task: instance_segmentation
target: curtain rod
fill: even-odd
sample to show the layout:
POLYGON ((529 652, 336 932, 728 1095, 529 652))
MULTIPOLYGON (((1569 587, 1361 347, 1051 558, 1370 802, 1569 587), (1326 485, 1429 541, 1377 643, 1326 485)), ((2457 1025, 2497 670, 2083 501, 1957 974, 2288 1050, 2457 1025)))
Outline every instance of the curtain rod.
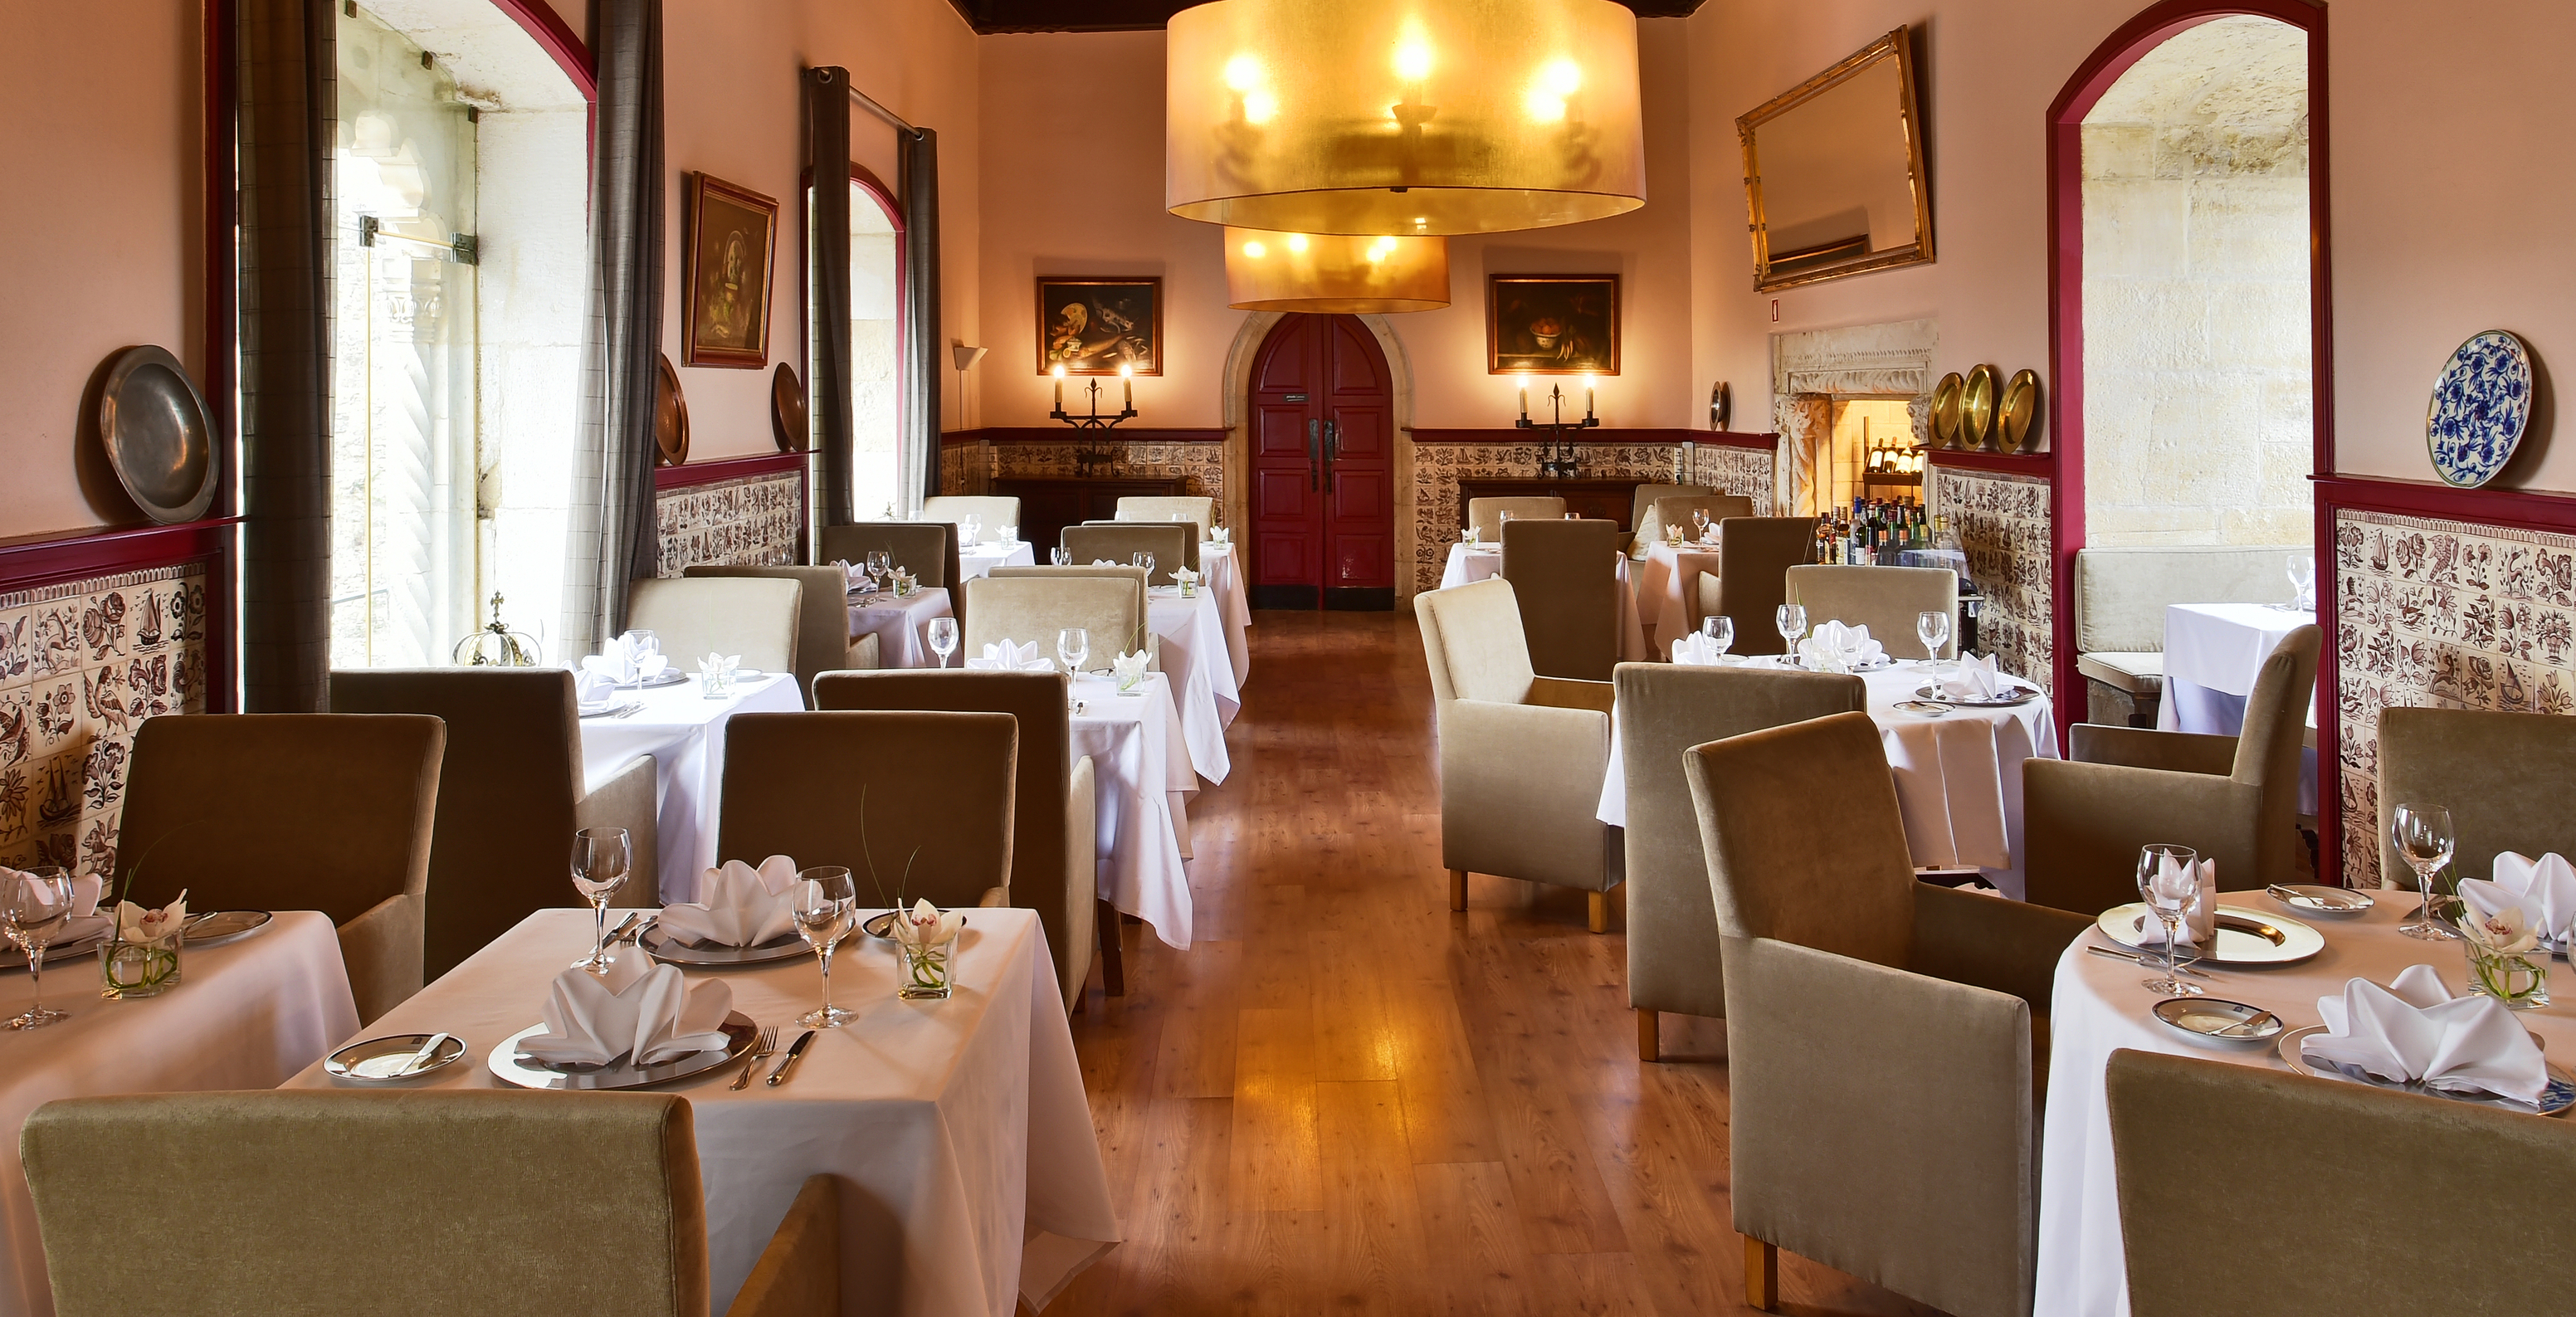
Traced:
POLYGON ((900 130, 918 137, 922 130, 860 91, 853 82, 847 88, 850 98, 861 107, 900 130))

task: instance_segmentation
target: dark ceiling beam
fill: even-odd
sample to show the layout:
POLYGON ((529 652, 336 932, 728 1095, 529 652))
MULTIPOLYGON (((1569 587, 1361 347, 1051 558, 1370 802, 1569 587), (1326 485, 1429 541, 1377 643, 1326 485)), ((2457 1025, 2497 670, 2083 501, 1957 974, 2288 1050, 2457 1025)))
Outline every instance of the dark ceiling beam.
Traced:
MULTIPOLYGON (((1090 32, 1160 30, 1171 16, 1199 0, 950 0, 977 34, 1044 32, 1090 32)), ((1688 17, 1699 7, 1703 0, 1621 0, 1641 17, 1688 17)))

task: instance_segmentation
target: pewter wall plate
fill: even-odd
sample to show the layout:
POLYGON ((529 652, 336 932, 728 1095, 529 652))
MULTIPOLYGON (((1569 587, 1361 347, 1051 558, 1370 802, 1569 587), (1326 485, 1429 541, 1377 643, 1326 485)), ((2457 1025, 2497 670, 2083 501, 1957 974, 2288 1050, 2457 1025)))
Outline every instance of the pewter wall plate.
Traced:
POLYGON ((690 1078, 718 1068, 747 1054, 757 1041, 757 1030, 750 1018, 738 1011, 731 1013, 721 1027, 729 1042, 726 1048, 701 1051, 660 1066, 638 1068, 631 1064, 631 1056, 611 1065, 590 1069, 556 1069, 517 1053, 520 1041, 547 1031, 544 1024, 533 1025, 502 1041, 489 1054, 487 1064, 492 1074, 508 1084, 531 1089, 606 1091, 644 1088, 690 1078))
MULTIPOLYGON (((2196 948, 2199 962, 2228 966, 2281 965, 2307 960, 2324 949, 2324 938, 2313 927, 2291 918, 2224 904, 2217 907, 2215 947, 2196 948)), ((2161 929, 2143 902, 2132 902, 2107 910, 2097 920, 2097 927, 2112 940, 2129 949, 2161 948, 2161 929)))
POLYGON ((2537 1106, 2494 1094, 2457 1092, 2416 1083, 2398 1084, 2385 1081, 2356 1069, 2309 1061, 2300 1050, 2306 1037, 2327 1032, 2323 1026, 2310 1026, 2282 1033, 2277 1042, 2277 1053, 2293 1072, 2310 1077, 2361 1084, 2365 1086, 2434 1097, 2524 1114, 2560 1117, 2576 1106, 2576 1083, 2567 1070, 2554 1063, 2546 1063, 2547 1084, 2537 1106))
POLYGON ((2473 336, 2454 351, 2437 380, 2428 406, 2426 426, 2430 458, 2439 477, 2455 487, 2476 488, 2494 479, 2511 460, 2529 424, 2535 403, 2535 373, 2529 349, 2522 339, 2507 330, 2487 330, 2473 336))
POLYGON ((702 946, 692 945, 669 936, 656 923, 643 933, 638 944, 655 959, 680 965, 717 967, 767 964, 792 960, 812 954, 812 948, 800 935, 792 932, 782 939, 752 947, 702 946))
POLYGON ((219 471, 214 442, 215 426, 210 408, 181 363, 168 351, 155 345, 127 348, 112 359, 96 405, 94 424, 111 469, 130 497, 156 522, 172 525, 205 517, 215 498, 219 471))

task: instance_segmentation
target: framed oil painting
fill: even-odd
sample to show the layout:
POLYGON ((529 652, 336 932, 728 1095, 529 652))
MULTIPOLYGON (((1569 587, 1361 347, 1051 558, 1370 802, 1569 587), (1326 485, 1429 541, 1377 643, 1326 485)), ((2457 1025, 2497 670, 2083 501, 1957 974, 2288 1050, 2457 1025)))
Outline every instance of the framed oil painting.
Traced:
POLYGON ((1489 277, 1488 302, 1489 374, 1618 374, 1620 322, 1619 275, 1493 275, 1489 277))
POLYGON ((691 175, 687 186, 689 227, 686 240, 684 358, 685 365, 760 369, 766 362, 778 203, 773 199, 701 173, 691 175))
POLYGON ((1050 374, 1060 365, 1071 376, 1117 375, 1124 364, 1136 375, 1161 375, 1162 283, 1159 277, 1092 279, 1040 276, 1036 281, 1038 373, 1050 374))

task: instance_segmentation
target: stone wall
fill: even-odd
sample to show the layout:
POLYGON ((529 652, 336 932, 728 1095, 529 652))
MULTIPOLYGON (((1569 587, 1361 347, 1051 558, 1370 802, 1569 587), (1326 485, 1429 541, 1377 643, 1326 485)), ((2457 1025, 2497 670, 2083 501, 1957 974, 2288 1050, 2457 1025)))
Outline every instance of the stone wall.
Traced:
POLYGON ((659 546, 658 576, 675 577, 691 565, 770 566, 797 563, 802 557, 803 480, 793 471, 746 476, 660 491, 655 503, 659 546))
MULTIPOLYGON (((1950 517, 1966 551, 1972 580, 1985 597, 1978 616, 1978 648, 1997 657, 1999 667, 2026 678, 2053 695, 2053 609, 2051 484, 2047 479, 1938 466, 1933 469, 1932 511, 1950 517)), ((2060 721, 2081 719, 2081 707, 2060 710, 2060 721)))

